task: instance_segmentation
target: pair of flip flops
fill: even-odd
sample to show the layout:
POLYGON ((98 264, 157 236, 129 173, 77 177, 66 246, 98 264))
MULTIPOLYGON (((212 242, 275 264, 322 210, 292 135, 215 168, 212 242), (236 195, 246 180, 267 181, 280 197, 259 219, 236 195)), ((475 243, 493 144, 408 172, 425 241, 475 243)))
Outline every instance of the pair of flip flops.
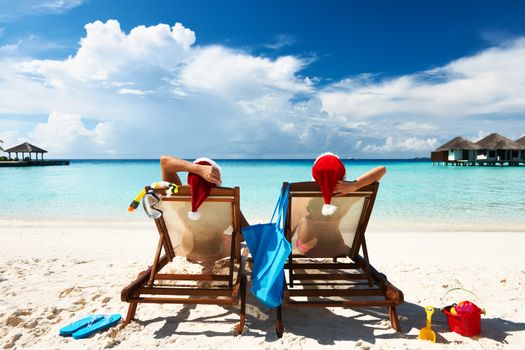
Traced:
POLYGON ((71 336, 75 339, 80 339, 88 337, 93 334, 100 331, 105 330, 117 324, 122 318, 120 314, 115 314, 111 315, 91 315, 81 319, 68 325, 64 327, 59 330, 59 334, 62 336, 71 336))

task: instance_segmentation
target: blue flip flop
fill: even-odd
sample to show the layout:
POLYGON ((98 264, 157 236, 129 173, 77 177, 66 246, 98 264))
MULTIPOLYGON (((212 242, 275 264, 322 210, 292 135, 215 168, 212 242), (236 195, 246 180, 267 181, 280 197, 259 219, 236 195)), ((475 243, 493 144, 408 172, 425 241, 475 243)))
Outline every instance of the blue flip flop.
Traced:
POLYGON ((100 331, 105 330, 117 324, 121 321, 122 316, 119 314, 114 314, 112 315, 103 316, 103 317, 97 321, 85 327, 81 328, 72 334, 74 339, 80 339, 88 337, 94 333, 100 331))
POLYGON ((59 330, 59 334, 62 336, 71 336, 73 333, 98 321, 104 317, 103 315, 91 315, 70 324, 64 327, 59 330))

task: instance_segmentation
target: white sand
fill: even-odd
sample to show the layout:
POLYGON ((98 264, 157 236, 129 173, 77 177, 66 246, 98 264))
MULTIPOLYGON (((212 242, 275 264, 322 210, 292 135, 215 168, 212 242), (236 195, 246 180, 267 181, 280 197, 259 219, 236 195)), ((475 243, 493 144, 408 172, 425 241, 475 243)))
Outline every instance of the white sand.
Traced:
MULTIPOLYGON (((217 306, 139 305, 136 316, 138 320, 122 330, 112 329, 83 340, 60 337, 57 330, 70 322, 90 313, 120 313, 125 316, 128 305, 120 301, 120 290, 151 263, 158 235, 152 223, 117 224, 23 224, 5 221, 0 228, 0 347, 14 349, 30 348, 41 349, 65 348, 94 349, 114 347, 124 349, 140 348, 149 349, 157 347, 212 349, 223 348, 306 349, 327 347, 351 349, 377 348, 382 349, 458 348, 465 349, 525 348, 525 253, 525 228, 518 232, 426 232, 422 233, 368 232, 368 241, 371 263, 404 292, 406 302, 398 309, 404 334, 390 330, 384 309, 284 309, 285 333, 281 340, 275 337, 273 313, 249 296, 247 326, 242 336, 233 337, 231 330, 238 319, 238 309, 217 306), (438 345, 417 340, 418 331, 425 323, 424 305, 440 306, 440 299, 447 290, 454 287, 463 287, 476 291, 488 314, 482 318, 482 333, 476 338, 466 338, 449 331, 444 316, 435 312, 432 325, 438 334, 438 345)), ((456 298, 469 299, 466 294, 456 298)))

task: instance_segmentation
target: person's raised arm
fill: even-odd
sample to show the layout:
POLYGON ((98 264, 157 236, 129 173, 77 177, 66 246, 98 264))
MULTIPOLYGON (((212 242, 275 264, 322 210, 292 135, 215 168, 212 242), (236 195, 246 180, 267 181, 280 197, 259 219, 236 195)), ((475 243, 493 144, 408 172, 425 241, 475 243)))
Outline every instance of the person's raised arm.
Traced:
POLYGON ((386 172, 386 167, 381 166, 372 169, 365 173, 361 175, 353 181, 346 181, 342 180, 338 181, 334 191, 335 194, 344 194, 356 191, 363 187, 373 183, 380 180, 384 176, 386 172))
POLYGON ((162 174, 162 179, 179 185, 183 185, 177 173, 181 171, 192 173, 200 176, 209 182, 220 185, 221 181, 220 173, 218 169, 210 165, 199 165, 176 157, 163 155, 160 159, 160 163, 162 174))

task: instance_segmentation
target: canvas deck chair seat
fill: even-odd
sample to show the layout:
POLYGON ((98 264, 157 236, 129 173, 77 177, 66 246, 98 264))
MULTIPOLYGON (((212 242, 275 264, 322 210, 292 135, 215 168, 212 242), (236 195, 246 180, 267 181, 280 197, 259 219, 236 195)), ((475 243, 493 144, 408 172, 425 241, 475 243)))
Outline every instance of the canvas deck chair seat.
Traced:
MULTIPOLYGON (((321 209, 324 203, 319 187, 315 182, 290 183, 288 215, 285 224, 285 233, 292 246, 292 251, 285 266, 285 279, 283 303, 277 310, 276 332, 280 338, 283 332, 282 307, 374 307, 386 307, 393 328, 397 331, 401 331, 396 309, 403 301, 403 293, 389 282, 386 277, 370 265, 365 236, 366 230, 380 183, 372 184, 352 193, 332 198, 332 204, 338 207, 335 213, 329 216, 322 216, 321 209)), ((289 184, 284 182, 283 190, 289 184)))
POLYGON ((209 196, 199 209, 201 216, 199 220, 193 221, 188 218, 188 213, 191 209, 191 196, 189 187, 181 186, 177 193, 168 196, 165 188, 156 189, 154 193, 160 201, 153 207, 162 211, 162 216, 154 221, 159 234, 158 243, 152 265, 138 275, 136 279, 121 291, 121 300, 130 303, 124 326, 133 320, 138 304, 143 303, 208 304, 227 305, 236 305, 240 302, 240 322, 234 326, 234 333, 238 334, 242 332, 245 320, 246 277, 244 270, 245 257, 241 255, 241 222, 239 188, 213 188, 209 196), (161 273, 162 269, 177 256, 183 256, 191 260, 209 266, 201 273, 161 273), (224 267, 219 271, 212 270, 208 267, 218 265, 224 267))

